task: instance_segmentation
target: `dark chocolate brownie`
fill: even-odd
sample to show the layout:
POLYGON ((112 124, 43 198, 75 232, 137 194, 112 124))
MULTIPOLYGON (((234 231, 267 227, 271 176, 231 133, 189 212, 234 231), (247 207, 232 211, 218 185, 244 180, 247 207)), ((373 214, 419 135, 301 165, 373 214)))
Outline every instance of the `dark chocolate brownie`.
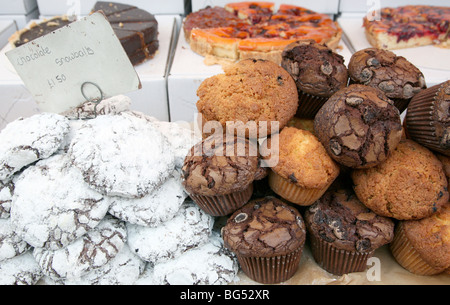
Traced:
POLYGON ((260 167, 260 158, 257 151, 257 146, 247 139, 235 136, 227 137, 224 135, 213 135, 192 147, 190 152, 185 159, 182 171, 183 184, 187 192, 191 194, 210 196, 224 195, 244 190, 255 180, 260 180, 268 174, 265 168, 260 167))
POLYGON ((393 100, 397 108, 402 112, 406 109, 411 98, 422 90, 426 88, 426 83, 423 75, 421 71, 404 57, 398 56, 393 52, 386 50, 374 48, 367 48, 354 53, 351 58, 348 67, 349 75, 352 83, 364 84, 370 86, 378 88, 384 92, 386 96, 393 100))
POLYGON ((348 79, 348 73, 347 68, 344 64, 344 58, 340 55, 334 52, 326 46, 315 42, 314 40, 304 40, 292 43, 286 47, 282 54, 282 61, 281 66, 289 72, 296 82, 298 89, 313 95, 323 97, 329 97, 333 94, 347 85, 348 79))
POLYGON ((288 254, 293 252, 304 245, 306 237, 306 228, 302 217, 298 210, 280 200, 273 197, 266 197, 261 199, 253 200, 234 213, 228 220, 226 225, 222 230, 222 236, 224 240, 224 245, 233 252, 246 257, 269 257, 288 254))
POLYGON ((374 166, 385 160, 400 141, 402 134, 402 126, 399 111, 387 97, 378 89, 367 86, 353 84, 335 93, 324 105, 317 114, 314 121, 314 127, 317 137, 334 160, 345 166, 353 168, 366 168, 374 166))
POLYGON ((329 190, 314 204, 305 211, 305 220, 308 233, 313 235, 317 238, 333 244, 336 248, 349 251, 370 252, 382 246, 391 242, 394 236, 394 222, 389 218, 377 215, 362 204, 351 189, 340 189, 338 190, 329 190))

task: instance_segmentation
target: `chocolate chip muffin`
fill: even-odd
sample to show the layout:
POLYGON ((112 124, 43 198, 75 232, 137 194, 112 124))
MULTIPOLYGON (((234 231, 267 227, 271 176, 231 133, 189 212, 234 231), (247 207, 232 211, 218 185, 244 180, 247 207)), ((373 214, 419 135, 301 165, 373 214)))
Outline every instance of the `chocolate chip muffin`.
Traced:
POLYGON ((247 139, 235 136, 227 137, 223 135, 213 135, 192 147, 189 154, 186 156, 182 170, 183 186, 192 199, 208 214, 214 216, 225 216, 230 214, 245 204, 251 197, 253 190, 253 181, 263 179, 267 173, 266 169, 260 166, 260 159, 256 145, 247 139))
POLYGON ((225 247, 235 253, 242 269, 247 276, 258 282, 266 284, 273 284, 283 282, 292 277, 298 269, 306 237, 306 228, 301 214, 294 208, 280 200, 273 197, 267 197, 251 201, 233 214, 222 229, 222 235, 225 247))
POLYGON ((450 203, 446 203, 440 212, 424 219, 418 220, 400 221, 396 228, 394 240, 390 246, 392 254, 399 264, 412 273, 420 275, 433 275, 448 271, 450 267, 450 203))
POLYGON ((384 92, 388 98, 392 99, 395 105, 401 113, 406 109, 412 97, 426 88, 426 83, 423 75, 421 71, 404 57, 398 56, 393 52, 386 50, 374 48, 368 48, 356 52, 352 56, 348 65, 348 71, 352 83, 362 84, 378 88, 384 92))
POLYGON ((339 189, 328 191, 315 203, 305 211, 305 220, 311 243, 311 248, 315 261, 325 270, 336 275, 341 275, 353 272, 360 272, 366 269, 368 260, 378 248, 391 242, 394 237, 394 224, 392 220, 386 217, 379 216, 363 205, 351 189, 339 189))
POLYGON ((363 204, 379 215, 390 217, 400 220, 416 220, 429 217, 439 211, 449 198, 448 184, 442 164, 432 152, 414 141, 406 139, 401 141, 388 159, 375 167, 366 169, 354 170, 351 174, 356 194, 363 204))
POLYGON ((271 136, 264 145, 261 146, 261 150, 264 160, 268 157, 277 156, 278 160, 277 164, 269 169, 269 185, 274 192, 289 202, 304 206, 310 205, 320 198, 337 177, 340 171, 338 166, 327 153, 324 147, 319 141, 311 132, 293 127, 285 127, 279 134, 271 136), (265 152, 266 147, 271 148, 272 154, 265 152))
POLYGON ((367 168, 375 166, 386 159, 399 142, 402 136, 402 126, 399 111, 385 95, 378 89, 363 85, 354 84, 342 89, 333 95, 324 105, 316 115, 314 123, 314 129, 317 136, 331 157, 342 165, 352 168, 367 168))
POLYGON ((405 123, 408 134, 411 139, 434 151, 445 155, 450 156, 450 113, 449 109, 450 103, 450 80, 424 90, 413 97, 408 107, 405 119, 405 123))
POLYGON ((198 112, 202 115, 203 124, 213 121, 219 122, 223 129, 233 134, 239 134, 238 127, 244 128, 245 136, 251 138, 263 138, 282 129, 295 114, 298 106, 298 95, 295 83, 289 73, 278 65, 270 61, 251 59, 247 59, 224 68, 224 74, 215 75, 202 82, 197 91, 199 99, 197 103, 198 112))
POLYGON ((281 66, 289 72, 295 81, 299 95, 299 105, 296 116, 303 118, 309 118, 313 119, 316 113, 329 97, 341 89, 347 86, 348 80, 348 73, 347 68, 344 63, 344 58, 340 55, 334 52, 325 45, 317 43, 313 40, 303 40, 289 44, 284 50, 282 54, 282 61, 281 66))

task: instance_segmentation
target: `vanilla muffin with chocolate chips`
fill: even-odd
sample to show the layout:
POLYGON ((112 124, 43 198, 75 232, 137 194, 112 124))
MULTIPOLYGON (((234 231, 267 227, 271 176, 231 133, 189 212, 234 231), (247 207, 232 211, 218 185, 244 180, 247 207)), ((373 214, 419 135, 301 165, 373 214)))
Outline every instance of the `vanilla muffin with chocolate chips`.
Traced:
POLYGON ((305 220, 311 243, 311 248, 314 259, 322 268, 331 273, 337 275, 364 271, 367 267, 367 260, 374 254, 375 250, 392 241, 394 237, 394 223, 390 218, 377 215, 361 203, 351 188, 339 188, 329 190, 315 203, 308 208, 305 213, 305 220))
POLYGON ((392 150, 396 148, 402 136, 402 126, 399 111, 381 91, 372 87, 354 84, 343 89, 334 94, 324 105, 316 115, 314 123, 315 133, 331 157, 338 163, 351 168, 367 168, 372 167, 386 160, 392 150))
POLYGON ((202 117, 203 124, 212 121, 218 121, 224 130, 228 128, 230 133, 236 134, 236 125, 248 127, 245 131, 246 137, 253 138, 263 138, 282 129, 295 114, 298 106, 298 95, 296 86, 294 81, 287 71, 278 65, 270 61, 251 59, 246 59, 224 68, 225 73, 216 75, 206 79, 200 85, 197 91, 198 98, 197 108, 202 117), (233 126, 227 126, 227 122, 234 122, 233 126))
POLYGON ((449 200, 448 183, 442 164, 439 160, 430 150, 411 140, 405 139, 400 142, 387 160, 372 168, 354 170, 351 174, 355 192, 363 204, 379 215, 394 218, 398 220, 416 220, 429 217, 438 212, 449 200))
POLYGON ((192 147, 189 153, 186 157, 182 169, 182 183, 185 189, 190 196, 200 208, 210 215, 215 216, 224 216, 229 215, 249 201, 253 192, 253 182, 264 178, 267 174, 266 168, 262 168, 257 147, 254 143, 245 138, 234 136, 227 136, 220 134, 210 136, 192 147))
POLYGON ((320 108, 326 101, 329 97, 341 89, 347 86, 348 80, 348 73, 347 68, 344 63, 344 58, 340 55, 334 52, 325 45, 317 43, 313 40, 301 40, 289 44, 284 50, 282 54, 282 61, 281 66, 289 72, 295 81, 299 95, 299 107, 297 110, 296 116, 303 118, 313 118, 320 108))
POLYGON ((297 209, 274 197, 264 197, 250 202, 238 210, 228 219, 227 224, 221 229, 225 247, 235 253, 242 269, 249 278, 260 283, 269 284, 284 282, 293 276, 298 268, 306 238, 306 229, 304 221, 297 209))
POLYGON ((378 88, 384 92, 388 98, 392 99, 395 105, 401 113, 406 109, 412 97, 426 88, 426 83, 422 72, 414 65, 402 56, 398 56, 393 52, 386 50, 374 48, 368 48, 356 52, 352 56, 348 65, 349 75, 352 83, 362 84, 378 88))

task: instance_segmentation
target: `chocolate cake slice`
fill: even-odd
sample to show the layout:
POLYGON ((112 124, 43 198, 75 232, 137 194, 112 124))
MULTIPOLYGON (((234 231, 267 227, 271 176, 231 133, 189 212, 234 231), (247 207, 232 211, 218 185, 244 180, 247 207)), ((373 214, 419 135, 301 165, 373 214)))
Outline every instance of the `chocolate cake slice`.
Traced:
POLYGON ((105 15, 108 16, 114 14, 137 8, 135 6, 124 4, 112 2, 99 1, 93 6, 95 7, 91 10, 93 11, 97 11, 102 10, 105 15))
POLYGON ((58 16, 44 21, 40 23, 35 22, 31 24, 29 28, 22 29, 11 36, 9 40, 11 44, 13 44, 16 48, 35 39, 42 36, 50 33, 62 27, 71 23, 71 21, 65 16, 58 16))

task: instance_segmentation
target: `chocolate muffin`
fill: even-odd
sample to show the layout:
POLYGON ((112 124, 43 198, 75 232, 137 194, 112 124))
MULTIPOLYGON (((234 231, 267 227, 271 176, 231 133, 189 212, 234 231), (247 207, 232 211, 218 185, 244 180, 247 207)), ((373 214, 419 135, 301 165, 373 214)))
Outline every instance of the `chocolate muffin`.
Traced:
POLYGON ((450 103, 450 80, 424 90, 413 97, 408 107, 405 119, 405 123, 408 134, 411 139, 434 151, 445 155, 450 156, 450 113, 449 109, 450 103))
POLYGON ((316 115, 314 123, 314 129, 317 136, 331 157, 342 165, 352 168, 367 168, 375 166, 386 159, 399 142, 402 136, 402 126, 399 112, 389 99, 379 90, 368 86, 360 85, 350 85, 334 94, 324 105, 316 115))
POLYGON ((400 142, 387 160, 372 168, 354 170, 351 174, 356 194, 363 204, 379 215, 390 217, 400 220, 416 220, 428 217, 438 212, 449 199, 448 184, 442 164, 430 150, 411 140, 405 139, 400 142))
POLYGON ((261 146, 261 150, 264 160, 268 157, 278 156, 278 163, 269 169, 269 185, 273 191, 287 201, 303 206, 307 206, 312 204, 323 195, 339 174, 339 167, 327 153, 324 147, 319 141, 311 132, 293 127, 285 127, 279 134, 273 135, 268 139, 266 144, 261 146), (270 147, 272 154, 265 152, 265 147, 270 147))
POLYGON ((251 201, 233 214, 222 229, 222 235, 225 247, 235 253, 243 271, 251 279, 260 283, 269 284, 284 282, 293 276, 298 268, 306 238, 306 230, 302 216, 297 210, 280 200, 273 197, 266 197, 251 201))
POLYGON ((400 221, 396 228, 394 240, 390 246, 391 251, 394 257, 399 264, 412 273, 420 275, 433 275, 448 271, 450 267, 450 203, 446 203, 440 212, 424 219, 418 220, 400 221))
POLYGON ((214 135, 209 137, 192 147, 189 154, 186 156, 182 170, 182 182, 185 189, 192 199, 208 214, 214 216, 225 216, 230 214, 248 202, 252 195, 253 189, 253 181, 263 179, 267 173, 266 169, 260 166, 260 160, 257 149, 257 146, 247 139, 235 136, 214 135))
POLYGON ((325 270, 336 275, 341 275, 353 272, 360 272, 366 269, 368 260, 378 248, 391 242, 394 237, 394 224, 391 219, 377 215, 362 204, 351 189, 328 190, 316 203, 315 203, 305 211, 305 220, 311 243, 311 248, 315 261, 325 270))
POLYGON ((388 98, 392 99, 395 105, 401 113, 406 109, 412 97, 426 88, 426 83, 422 72, 413 64, 403 57, 399 56, 392 52, 387 50, 374 48, 368 48, 356 52, 352 56, 348 65, 348 72, 352 83, 362 84, 378 88, 384 92, 388 98))
POLYGON ((288 71, 295 81, 299 95, 299 106, 296 115, 301 118, 309 118, 313 119, 315 115, 328 98, 339 90, 347 86, 348 80, 348 73, 347 68, 344 64, 344 58, 340 55, 334 52, 325 45, 317 43, 313 40, 303 40, 289 44, 284 50, 282 54, 282 61, 281 66, 288 71))
POLYGON ((224 73, 208 78, 200 84, 197 93, 199 99, 197 103, 198 112, 202 115, 203 124, 216 120, 222 126, 223 130, 233 134, 239 134, 239 127, 244 128, 245 136, 249 138, 263 138, 271 134, 279 132, 295 114, 298 106, 298 95, 295 83, 290 74, 278 65, 270 61, 251 59, 246 59, 224 68, 224 73))

